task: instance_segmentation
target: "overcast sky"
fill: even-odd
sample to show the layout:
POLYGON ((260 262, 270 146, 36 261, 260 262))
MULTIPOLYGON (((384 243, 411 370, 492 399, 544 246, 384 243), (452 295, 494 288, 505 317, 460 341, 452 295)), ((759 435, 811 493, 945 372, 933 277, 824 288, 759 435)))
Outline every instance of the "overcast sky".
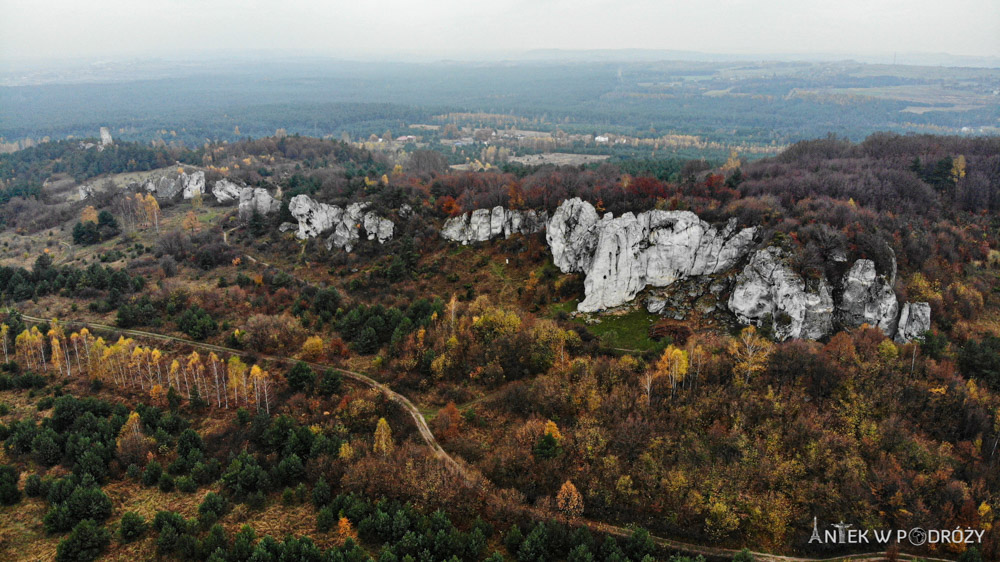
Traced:
POLYGON ((162 56, 254 50, 292 51, 344 57, 470 57, 543 48, 582 49, 644 48, 743 54, 806 53, 882 54, 944 52, 957 55, 1000 56, 1000 0, 485 0, 348 0, 0 0, 0 58, 21 62, 34 57, 55 58, 106 56, 162 56))

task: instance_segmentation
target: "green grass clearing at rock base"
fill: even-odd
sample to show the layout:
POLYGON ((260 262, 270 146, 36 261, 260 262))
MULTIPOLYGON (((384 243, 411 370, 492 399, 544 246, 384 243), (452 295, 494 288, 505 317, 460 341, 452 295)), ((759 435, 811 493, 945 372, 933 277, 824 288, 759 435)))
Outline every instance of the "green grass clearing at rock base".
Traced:
MULTIPOLYGON (((624 314, 609 314, 595 315, 599 322, 591 324, 586 323, 581 317, 573 318, 573 321, 583 325, 607 347, 629 350, 646 351, 663 349, 669 344, 665 341, 653 341, 648 336, 649 328, 662 317, 658 315, 649 313, 643 307, 637 307, 624 314)), ((556 303, 549 306, 551 316, 555 316, 560 312, 574 312, 579 302, 574 300, 563 303, 556 303)))

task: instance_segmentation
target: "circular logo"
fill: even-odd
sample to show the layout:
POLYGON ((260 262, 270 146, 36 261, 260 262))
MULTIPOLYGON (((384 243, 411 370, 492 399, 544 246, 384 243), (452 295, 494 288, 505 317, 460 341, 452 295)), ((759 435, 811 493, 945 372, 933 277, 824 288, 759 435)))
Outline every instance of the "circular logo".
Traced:
POLYGON ((917 527, 910 530, 908 536, 910 543, 914 546, 920 546, 924 544, 927 539, 927 534, 925 530, 921 528, 917 527))

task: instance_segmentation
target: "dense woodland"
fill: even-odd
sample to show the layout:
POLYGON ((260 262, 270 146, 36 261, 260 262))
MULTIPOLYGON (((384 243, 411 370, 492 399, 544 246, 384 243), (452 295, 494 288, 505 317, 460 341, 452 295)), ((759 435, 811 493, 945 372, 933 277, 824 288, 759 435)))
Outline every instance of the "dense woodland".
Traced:
POLYGON ((670 558, 649 534, 728 548, 827 556, 847 553, 808 544, 814 517, 874 528, 972 528, 986 532, 978 550, 950 544, 920 553, 969 561, 1000 556, 1000 292, 1000 143, 995 139, 879 134, 856 143, 833 136, 796 144, 775 158, 747 162, 734 155, 726 162, 656 160, 459 173, 430 152, 374 153, 337 141, 294 136, 151 150, 127 143, 103 152, 63 142, 0 156, 7 224, 0 289, 4 302, 29 315, 60 319, 39 327, 12 312, 4 318, 4 373, 0 378, 0 465, 1 525, 7 528, 19 505, 34 519, 22 535, 61 560, 89 560, 101 552, 208 560, 640 560, 670 558), (804 276, 839 273, 831 253, 871 258, 883 274, 898 264, 896 290, 902 299, 931 303, 933 328, 915 343, 898 344, 867 325, 820 341, 775 342, 762 330, 655 321, 639 309, 589 322, 567 313, 583 295, 582 279, 556 270, 541 234, 459 248, 437 233, 442 220, 481 207, 554 210, 566 197, 590 200, 602 213, 689 208, 707 221, 762 225, 762 242, 781 245, 804 276), (289 211, 240 219, 232 209, 209 201, 159 201, 155 212, 128 204, 136 194, 115 185, 82 202, 55 197, 47 180, 60 174, 98 185, 110 174, 179 165, 205 170, 209 186, 222 177, 280 192, 283 202, 302 192, 331 205, 363 200, 397 224, 392 242, 361 241, 351 254, 278 231, 289 211), (346 378, 336 368, 364 372, 418 404, 437 440, 475 479, 441 468, 404 411, 385 394, 346 378), (71 325, 77 319, 223 346, 226 353, 71 325), (111 214, 118 230, 74 243, 72 230, 100 212, 111 214), (638 526, 618 538, 587 529, 582 520, 638 526))

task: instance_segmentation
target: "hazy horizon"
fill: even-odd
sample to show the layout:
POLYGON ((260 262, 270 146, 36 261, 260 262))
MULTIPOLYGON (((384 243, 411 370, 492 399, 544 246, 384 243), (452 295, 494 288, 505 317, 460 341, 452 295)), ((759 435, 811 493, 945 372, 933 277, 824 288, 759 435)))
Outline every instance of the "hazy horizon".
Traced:
POLYGON ((861 58, 891 63, 895 54, 984 58, 1000 57, 1000 13, 992 0, 958 0, 954 3, 850 0, 836 4, 782 0, 712 0, 694 5, 672 1, 628 0, 623 2, 550 0, 544 1, 504 0, 486 5, 443 0, 418 5, 392 0, 370 5, 292 0, 279 5, 260 2, 170 0, 154 4, 104 0, 83 4, 61 0, 45 0, 29 3, 4 2, 0 12, 0 58, 7 67, 72 60, 147 58, 187 59, 256 53, 363 60, 497 60, 542 50, 586 51, 663 50, 767 58, 861 58))

